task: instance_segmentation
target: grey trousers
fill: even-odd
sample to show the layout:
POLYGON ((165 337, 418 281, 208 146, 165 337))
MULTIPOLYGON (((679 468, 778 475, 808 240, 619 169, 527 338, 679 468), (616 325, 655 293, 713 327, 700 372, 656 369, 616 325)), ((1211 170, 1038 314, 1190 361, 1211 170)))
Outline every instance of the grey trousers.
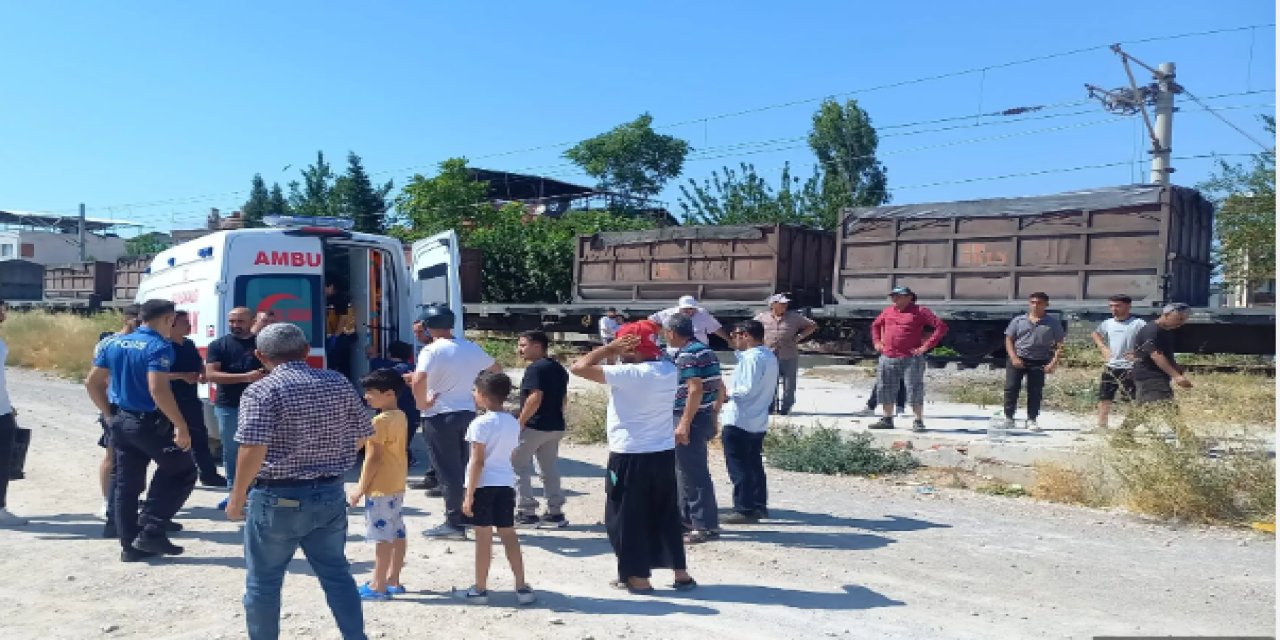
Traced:
POLYGON ((565 431, 541 431, 526 427, 521 432, 518 445, 512 456, 512 462, 517 478, 518 512, 523 515, 535 515, 540 504, 533 494, 532 480, 535 472, 533 459, 537 459, 537 472, 542 481, 548 513, 554 515, 561 514, 565 499, 561 484, 561 477, 558 467, 558 450, 565 431))
MULTIPOLYGON (((719 530, 717 502, 708 464, 708 442, 713 437, 714 417, 708 409, 697 413, 691 428, 689 444, 676 446, 676 460, 677 484, 680 497, 680 508, 682 519, 688 528, 698 530, 719 530)), ((676 413, 673 424, 679 424, 682 415, 676 413)))
POLYGON ((783 389, 782 390, 781 409, 784 413, 789 412, 795 403, 798 377, 798 358, 794 359, 778 359, 780 377, 783 389))

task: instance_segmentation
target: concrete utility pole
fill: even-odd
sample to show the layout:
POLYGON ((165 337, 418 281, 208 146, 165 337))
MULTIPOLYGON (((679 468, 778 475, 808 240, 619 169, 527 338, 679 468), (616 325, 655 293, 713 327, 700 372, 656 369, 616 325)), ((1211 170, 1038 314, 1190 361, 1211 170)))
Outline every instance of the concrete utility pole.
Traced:
POLYGON ((1150 152, 1152 159, 1150 178, 1152 184, 1166 185, 1170 183, 1170 174, 1176 170, 1170 166, 1172 142, 1172 125, 1174 110, 1174 95, 1183 89, 1176 82, 1175 64, 1171 62, 1161 63, 1157 69, 1131 56, 1122 50, 1118 44, 1110 48, 1120 56, 1129 81, 1129 86, 1112 90, 1086 84, 1090 97, 1098 99, 1107 110, 1122 115, 1141 114, 1152 145, 1150 152), (1138 86, 1130 62, 1138 65, 1152 73, 1154 81, 1150 85, 1138 86), (1147 111, 1148 105, 1154 105, 1156 112, 1154 125, 1147 111))
POLYGON ((1175 79, 1175 64, 1171 62, 1160 63, 1156 77, 1158 90, 1155 107, 1154 141, 1157 146, 1152 151, 1153 156, 1151 169, 1150 180, 1153 184, 1170 184, 1169 176, 1174 170, 1170 165, 1172 142, 1172 130, 1174 110, 1174 97, 1177 86, 1175 79))
POLYGON ((79 254, 80 262, 86 262, 86 223, 85 206, 82 202, 79 206, 78 232, 79 254))

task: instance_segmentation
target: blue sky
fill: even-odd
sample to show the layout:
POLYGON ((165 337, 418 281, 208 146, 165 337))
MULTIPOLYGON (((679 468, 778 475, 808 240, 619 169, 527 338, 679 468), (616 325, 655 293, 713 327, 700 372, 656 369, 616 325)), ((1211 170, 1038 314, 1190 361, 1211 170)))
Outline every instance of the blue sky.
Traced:
MULTIPOLYGON (((682 179, 701 179, 722 165, 750 161, 771 181, 788 159, 802 174, 811 171, 812 154, 801 142, 819 98, 857 98, 878 127, 895 203, 1043 193, 1145 180, 1148 164, 1137 118, 1111 116, 1085 98, 1084 82, 1113 88, 1127 83, 1119 58, 1099 45, 1128 41, 1127 51, 1149 63, 1176 61, 1180 81, 1219 112, 1268 144, 1256 115, 1275 112, 1275 27, 1147 42, 1140 39, 1274 23, 1274 4, 1263 0, 1171 1, 1157 5, 1119 2, 1027 3, 716 2, 476 3, 450 2, 28 2, 1 0, 0 11, 0 209, 71 212, 83 201, 93 216, 131 219, 158 228, 199 226, 211 206, 229 211, 241 205, 253 172, 285 184, 322 149, 340 166, 349 149, 362 155, 369 170, 400 185, 415 171, 430 173, 442 158, 463 155, 482 168, 529 172, 590 183, 559 156, 567 145, 650 111, 664 132, 682 136, 695 147, 682 179), (991 117, 918 124, 1035 104, 1050 107, 1022 119, 991 117), (982 67, 990 70, 870 91, 860 90, 982 67), (1089 47, 1088 51, 1007 67, 1005 63, 1089 47), (1071 171, 1062 169, 1113 163, 1117 166, 1071 171)), ((1257 146, 1183 97, 1175 123, 1174 156, 1251 153, 1257 146)), ((1175 183, 1195 184, 1213 168, 1207 160, 1175 160, 1175 183)), ((678 192, 672 185, 663 196, 675 212, 678 192)))

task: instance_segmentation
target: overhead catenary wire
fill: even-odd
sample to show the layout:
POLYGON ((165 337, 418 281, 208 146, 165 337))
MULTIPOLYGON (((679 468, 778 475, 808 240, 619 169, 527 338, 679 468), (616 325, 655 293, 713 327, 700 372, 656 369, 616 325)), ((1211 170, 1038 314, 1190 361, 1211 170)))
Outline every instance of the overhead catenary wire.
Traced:
POLYGON ((1265 152, 1273 151, 1275 147, 1269 147, 1238 126, 1227 119, 1199 98, 1182 86, 1180 92, 1186 95, 1208 112, 1261 148, 1265 152))

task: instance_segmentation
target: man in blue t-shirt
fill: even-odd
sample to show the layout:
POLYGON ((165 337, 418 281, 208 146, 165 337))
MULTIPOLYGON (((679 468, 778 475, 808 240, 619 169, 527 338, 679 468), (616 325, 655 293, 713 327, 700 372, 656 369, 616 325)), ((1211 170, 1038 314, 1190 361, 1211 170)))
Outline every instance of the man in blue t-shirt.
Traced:
POLYGON ((674 406, 677 476, 680 492, 681 513, 687 529, 686 542, 690 544, 703 543, 719 536, 719 526, 716 499, 708 465, 708 442, 716 436, 718 416, 725 397, 718 358, 714 351, 696 339, 693 320, 681 313, 668 317, 665 325, 666 343, 676 349, 675 361, 680 379, 674 406))
POLYGON ((185 502, 195 485, 197 472, 191 455, 189 430, 168 383, 175 353, 169 338, 175 316, 174 303, 163 300, 149 300, 141 306, 140 319, 143 325, 133 332, 105 342, 95 354, 93 366, 85 383, 89 396, 108 422, 116 472, 113 503, 122 561, 134 563, 159 554, 178 555, 183 549, 169 541, 166 533, 173 527, 172 518, 185 502), (139 497, 146 485, 146 470, 150 461, 156 464, 143 513, 138 516, 139 497))
MULTIPOLYGON (((111 511, 111 502, 114 489, 114 455, 109 443, 109 429, 104 416, 100 414, 98 421, 102 429, 98 444, 104 451, 104 456, 99 465, 99 480, 104 503, 98 515, 107 522, 104 532, 104 538, 116 538, 111 511)), ((122 328, 117 332, 106 331, 100 334, 98 343, 95 347, 95 356, 102 347, 106 340, 121 335, 128 335, 138 328, 139 306, 131 304, 122 309, 122 328)), ((109 397, 110 403, 115 404, 115 397, 109 397)))

